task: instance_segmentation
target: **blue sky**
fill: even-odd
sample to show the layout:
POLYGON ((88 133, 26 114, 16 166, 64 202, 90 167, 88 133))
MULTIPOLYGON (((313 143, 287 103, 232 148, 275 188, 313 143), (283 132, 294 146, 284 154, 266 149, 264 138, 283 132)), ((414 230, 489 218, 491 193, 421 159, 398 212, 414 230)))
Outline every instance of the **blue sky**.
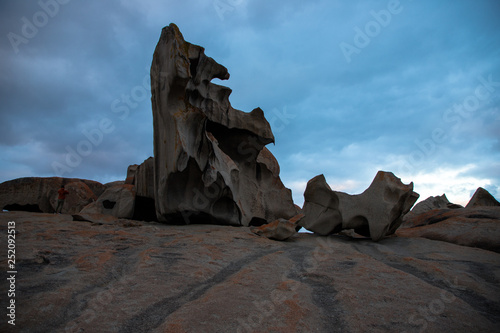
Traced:
POLYGON ((280 163, 282 180, 293 192, 295 203, 302 205, 305 186, 309 179, 323 172, 332 189, 357 194, 367 188, 378 170, 392 171, 406 183, 413 181, 421 199, 445 193, 452 202, 465 204, 480 185, 500 199, 500 2, 495 0, 306 1, 222 0, 193 1, 127 0, 118 1, 43 0, 36 2, 2 1, 0 5, 0 100, 0 182, 20 177, 59 175, 92 179, 104 182, 124 179, 128 165, 140 163, 153 154, 153 132, 149 85, 149 71, 153 52, 163 27, 173 22, 178 25, 186 40, 204 47, 207 55, 228 68, 232 78, 222 83, 234 90, 230 98, 233 107, 248 112, 257 107, 262 108, 274 131, 277 144, 268 146, 280 163))

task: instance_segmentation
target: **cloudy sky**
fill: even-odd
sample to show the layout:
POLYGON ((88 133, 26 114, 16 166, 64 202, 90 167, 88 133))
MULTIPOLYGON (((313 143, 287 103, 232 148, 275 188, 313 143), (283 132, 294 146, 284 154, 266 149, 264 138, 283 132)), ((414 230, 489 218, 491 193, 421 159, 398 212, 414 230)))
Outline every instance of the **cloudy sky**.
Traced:
POLYGON ((478 186, 484 187, 500 199, 500 3, 496 0, 399 0, 368 1, 302 0, 271 1, 267 0, 123 0, 119 1, 73 0, 9 1, 0 2, 0 150, 0 182, 20 177, 57 175, 92 179, 104 182, 124 179, 128 165, 140 163, 153 154, 153 132, 149 85, 149 71, 153 52, 163 27, 173 22, 178 25, 186 40, 205 47, 207 54, 228 68, 232 78, 222 83, 233 90, 230 100, 234 108, 246 111, 261 107, 273 128, 277 144, 268 146, 281 164, 281 179, 293 192, 295 203, 302 205, 304 188, 309 179, 323 173, 333 189, 357 195, 367 188, 378 170, 392 171, 406 183, 413 181, 421 198, 446 193, 451 202, 465 204, 478 186))

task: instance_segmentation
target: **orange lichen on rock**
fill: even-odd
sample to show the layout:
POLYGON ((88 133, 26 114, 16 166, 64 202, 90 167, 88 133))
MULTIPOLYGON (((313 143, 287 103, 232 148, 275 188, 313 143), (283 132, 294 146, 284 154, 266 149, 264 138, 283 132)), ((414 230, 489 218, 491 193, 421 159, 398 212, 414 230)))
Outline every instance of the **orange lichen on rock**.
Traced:
POLYGON ((116 251, 112 250, 108 250, 104 249, 99 251, 88 253, 78 256, 75 260, 76 265, 79 270, 88 271, 92 271, 104 267, 102 266, 112 259, 116 251))

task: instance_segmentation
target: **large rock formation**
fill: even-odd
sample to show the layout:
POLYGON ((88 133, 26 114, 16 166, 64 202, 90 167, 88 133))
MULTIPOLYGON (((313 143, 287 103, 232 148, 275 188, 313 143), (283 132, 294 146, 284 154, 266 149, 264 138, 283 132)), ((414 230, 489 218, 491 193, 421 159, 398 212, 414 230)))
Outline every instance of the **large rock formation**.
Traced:
POLYGON ((70 193, 66 198, 62 212, 71 214, 79 212, 85 206, 97 199, 97 197, 103 193, 106 188, 103 184, 95 181, 79 179, 54 177, 46 178, 29 177, 11 180, 0 184, 0 208, 7 210, 14 210, 33 211, 49 213, 53 213, 57 205, 58 190, 63 184, 70 193))
MULTIPOLYGON (((103 220, 85 217, 93 222, 75 222, 70 215, 39 214, 20 212, 0 213, 0 225, 6 236, 7 221, 15 221, 19 239, 16 243, 16 327, 24 332, 321 332, 497 332, 500 323, 500 253, 421 238, 391 237, 378 243, 352 240, 342 236, 323 237, 312 234, 298 233, 290 241, 280 242, 257 236, 245 227, 235 228, 213 225, 180 226, 115 219, 103 220)), ((0 305, 4 314, 0 324, 0 332, 14 332, 5 315, 9 300, 5 274, 0 305)), ((0 262, 7 263, 7 250, 1 250, 0 262)))
POLYGON ((345 229, 353 229, 356 233, 370 237, 376 241, 385 236, 393 234, 402 222, 402 218, 410 209, 418 198, 418 194, 413 191, 413 183, 406 185, 392 173, 379 171, 369 188, 359 195, 350 195, 342 192, 332 191, 323 175, 316 176, 308 182, 304 195, 305 200, 303 210, 305 217, 300 221, 300 225, 309 230, 322 235, 337 233, 345 229))
POLYGON ((177 27, 172 24, 163 29, 154 54, 151 70, 151 80, 154 134, 155 201, 158 219, 163 222, 188 223, 195 221, 220 223, 234 225, 259 225, 280 218, 290 218, 296 214, 290 190, 285 188, 279 178, 279 166, 275 159, 264 146, 274 141, 274 136, 262 110, 258 108, 249 113, 234 109, 229 102, 230 89, 210 82, 214 77, 223 80, 230 78, 227 69, 205 54, 203 48, 186 42, 177 27))

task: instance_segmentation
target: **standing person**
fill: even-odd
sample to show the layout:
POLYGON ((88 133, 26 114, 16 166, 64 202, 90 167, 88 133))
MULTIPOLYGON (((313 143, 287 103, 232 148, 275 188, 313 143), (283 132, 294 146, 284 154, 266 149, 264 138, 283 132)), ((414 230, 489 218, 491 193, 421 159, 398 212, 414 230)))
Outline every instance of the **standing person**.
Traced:
POLYGON ((57 213, 61 214, 65 199, 67 194, 69 194, 69 193, 65 188, 63 184, 60 189, 58 191, 58 202, 56 210, 56 214, 57 213))

